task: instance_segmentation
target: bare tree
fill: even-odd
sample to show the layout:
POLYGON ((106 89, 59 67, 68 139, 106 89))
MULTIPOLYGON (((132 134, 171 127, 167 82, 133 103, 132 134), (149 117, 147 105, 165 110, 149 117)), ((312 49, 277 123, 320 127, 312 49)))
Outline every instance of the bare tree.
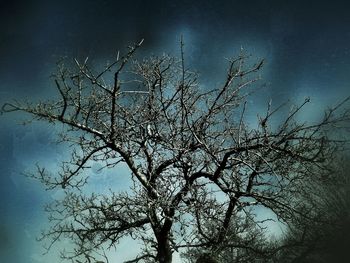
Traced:
MULTIPOLYGON (((198 84, 198 75, 186 67, 182 42, 180 59, 167 56, 153 57, 140 61, 133 60, 134 53, 140 47, 141 43, 131 47, 124 56, 118 56, 102 70, 90 66, 87 59, 83 62, 75 61, 75 65, 59 64, 54 80, 60 98, 55 101, 45 101, 37 104, 16 102, 4 104, 2 112, 21 111, 31 114, 34 119, 64 125, 65 130, 58 139, 74 147, 70 160, 62 163, 60 171, 51 173, 40 166, 34 176, 50 189, 65 188, 65 198, 56 201, 48 207, 53 226, 43 235, 51 238, 53 243, 65 236, 75 244, 74 250, 63 256, 77 262, 92 262, 100 249, 115 247, 123 237, 129 236, 144 243, 143 252, 129 262, 171 262, 173 251, 202 248, 214 253, 224 247, 236 247, 236 243, 228 238, 232 221, 239 217, 253 217, 254 207, 264 207, 270 210, 282 220, 301 212, 290 200, 304 180, 319 180, 318 170, 329 169, 335 151, 344 144, 328 133, 349 119, 349 111, 339 112, 344 102, 328 110, 318 123, 297 122, 296 117, 309 100, 298 106, 293 107, 277 127, 271 126, 271 120, 283 105, 274 109, 269 102, 266 112, 259 115, 257 126, 247 123, 245 115, 247 98, 258 79, 263 60, 253 63, 242 53, 228 61, 227 75, 221 86, 206 90, 198 84), (123 165, 127 166, 134 184, 131 190, 121 193, 112 191, 111 195, 85 194, 84 187, 88 181, 84 171, 90 167, 91 161, 103 164, 101 170, 112 169, 116 171, 123 165)), ((250 236, 245 234, 241 238, 250 236)))

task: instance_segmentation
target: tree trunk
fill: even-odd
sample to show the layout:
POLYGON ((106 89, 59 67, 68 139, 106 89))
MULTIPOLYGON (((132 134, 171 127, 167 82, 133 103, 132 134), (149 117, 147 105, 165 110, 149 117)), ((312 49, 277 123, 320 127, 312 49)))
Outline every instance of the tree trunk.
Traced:
POLYGON ((159 263, 171 263, 172 261, 172 251, 171 249, 169 240, 167 236, 163 236, 158 238, 158 256, 157 256, 159 263))

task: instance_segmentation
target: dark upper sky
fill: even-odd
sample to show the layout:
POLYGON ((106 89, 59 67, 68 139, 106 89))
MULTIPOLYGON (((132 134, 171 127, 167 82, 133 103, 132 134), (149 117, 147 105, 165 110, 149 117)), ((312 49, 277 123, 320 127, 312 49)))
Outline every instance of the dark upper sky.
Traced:
POLYGON ((208 72, 223 63, 223 57, 231 55, 237 52, 238 47, 242 46, 258 56, 264 56, 268 62, 267 71, 273 73, 265 80, 272 83, 272 88, 280 92, 285 92, 288 87, 295 89, 302 82, 315 87, 316 82, 324 88, 333 89, 336 81, 337 88, 345 89, 347 81, 348 62, 350 55, 348 45, 350 38, 349 26, 350 22, 346 1, 217 1, 67 1, 3 1, 0 7, 1 16, 0 41, 0 66, 1 92, 6 92, 10 88, 12 94, 27 92, 31 94, 42 92, 43 84, 52 69, 53 62, 61 55, 98 57, 110 55, 129 44, 145 38, 144 50, 150 50, 154 52, 168 52, 178 47, 179 34, 184 34, 188 52, 202 72, 208 72))
MULTIPOLYGON (((241 46, 257 57, 264 57, 267 62, 262 79, 269 85, 266 94, 275 101, 312 96, 316 110, 349 94, 350 72, 350 18, 348 1, 269 1, 265 0, 237 1, 191 1, 187 0, 167 1, 77 1, 73 0, 49 1, 23 1, 0 1, 0 103, 13 98, 34 98, 47 95, 53 90, 48 77, 54 69, 54 62, 62 55, 82 57, 90 56, 98 60, 114 55, 116 51, 143 38, 145 42, 142 54, 169 52, 176 54, 179 48, 179 35, 184 34, 187 60, 199 70, 205 83, 215 84, 216 78, 224 68, 224 58, 236 53, 241 46)), ((37 160, 55 162, 62 151, 49 142, 53 139, 50 130, 38 125, 24 127, 16 125, 17 116, 0 116, 0 261, 17 263, 40 262, 35 255, 34 237, 44 217, 41 208, 48 195, 38 185, 23 178, 19 173, 30 168, 37 160)))

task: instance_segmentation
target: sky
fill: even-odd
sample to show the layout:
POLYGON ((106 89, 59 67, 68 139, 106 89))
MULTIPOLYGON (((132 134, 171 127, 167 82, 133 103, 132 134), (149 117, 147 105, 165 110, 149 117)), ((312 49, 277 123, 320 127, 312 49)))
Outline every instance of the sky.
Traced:
MULTIPOLYGON (((139 56, 167 53, 179 56, 179 39, 182 34, 185 41, 185 55, 189 65, 193 66, 200 74, 200 79, 205 87, 216 86, 225 74, 225 58, 238 53, 241 47, 254 57, 267 60, 262 73, 263 83, 266 84, 261 96, 257 96, 250 101, 251 107, 259 112, 270 98, 277 104, 289 99, 298 102, 310 95, 311 101, 306 116, 319 116, 322 108, 335 103, 350 94, 350 21, 348 1, 335 0, 331 1, 269 1, 265 0, 235 1, 192 1, 186 0, 164 1, 107 1, 75 0, 47 1, 16 0, 0 2, 0 104, 13 99, 25 99, 34 100, 51 96, 54 91, 53 84, 49 77, 54 71, 56 61, 63 56, 83 58, 87 56, 98 62, 114 56, 118 50, 125 50, 126 46, 144 39, 144 43, 139 56)), ((46 216, 42 209, 45 203, 60 195, 59 192, 46 192, 38 183, 23 176, 23 172, 33 169, 36 161, 53 168, 66 153, 65 148, 54 143, 55 134, 51 127, 37 123, 27 126, 19 125, 20 120, 27 117, 20 114, 8 114, 0 117, 0 262, 31 263, 45 262, 35 238, 46 223, 46 216)), ((96 181, 95 186, 114 184, 107 176, 102 180, 96 181)), ((118 181, 123 187, 123 176, 118 181)))

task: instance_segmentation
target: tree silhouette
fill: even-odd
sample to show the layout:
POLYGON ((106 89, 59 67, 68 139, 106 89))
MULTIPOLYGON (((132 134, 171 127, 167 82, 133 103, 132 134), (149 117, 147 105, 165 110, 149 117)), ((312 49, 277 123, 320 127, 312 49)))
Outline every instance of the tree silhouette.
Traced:
MULTIPOLYGON (((37 178, 50 189, 63 188, 66 196, 47 206, 53 226, 43 234, 54 243, 64 237, 74 242, 74 248, 62 256, 77 262, 92 262, 102 255, 101 249, 115 247, 122 238, 129 236, 144 244, 139 256, 127 262, 171 262, 173 252, 197 248, 213 253, 219 253, 223 247, 236 247, 237 243, 228 234, 237 217, 250 218, 258 227, 261 223, 254 215, 255 207, 264 207, 270 210, 282 221, 298 213, 308 214, 290 201, 305 179, 320 180, 318 171, 329 169, 335 153, 344 143, 328 133, 349 118, 349 111, 340 111, 344 102, 325 112, 324 117, 317 123, 298 122, 296 117, 309 100, 291 108, 277 127, 270 124, 271 120, 284 105, 274 108, 269 102, 266 112, 259 114, 257 126, 246 122, 246 102, 255 84, 260 78, 258 74, 263 64, 263 59, 254 64, 243 52, 229 61, 226 77, 221 86, 205 90, 199 83, 197 74, 187 68, 181 41, 181 59, 168 56, 153 57, 139 61, 133 59, 136 50, 140 47, 141 43, 132 46, 124 56, 119 55, 102 70, 98 70, 86 61, 66 65, 61 61, 54 77, 54 82, 60 97, 54 101, 44 101, 36 104, 21 102, 6 103, 2 108, 3 112, 22 111, 30 114, 37 120, 64 125, 65 130, 57 139, 70 145, 74 148, 69 161, 63 162, 59 171, 52 173, 41 166, 33 176, 37 178), (129 169, 133 187, 125 192, 112 191, 109 195, 87 194, 83 189, 89 182, 85 172, 93 161, 103 165, 100 171, 113 170, 117 173, 119 168, 126 165, 129 169)), ((239 238, 249 240, 249 234, 242 234, 239 238)))
POLYGON ((345 262, 349 256, 347 244, 349 244, 350 238, 350 183, 348 157, 344 157, 333 161, 337 163, 337 169, 330 174, 325 180, 311 183, 307 182, 304 187, 307 191, 302 192, 296 200, 312 211, 309 217, 304 217, 297 214, 290 223, 288 230, 285 235, 280 241, 280 246, 285 248, 277 254, 275 262, 345 262))

